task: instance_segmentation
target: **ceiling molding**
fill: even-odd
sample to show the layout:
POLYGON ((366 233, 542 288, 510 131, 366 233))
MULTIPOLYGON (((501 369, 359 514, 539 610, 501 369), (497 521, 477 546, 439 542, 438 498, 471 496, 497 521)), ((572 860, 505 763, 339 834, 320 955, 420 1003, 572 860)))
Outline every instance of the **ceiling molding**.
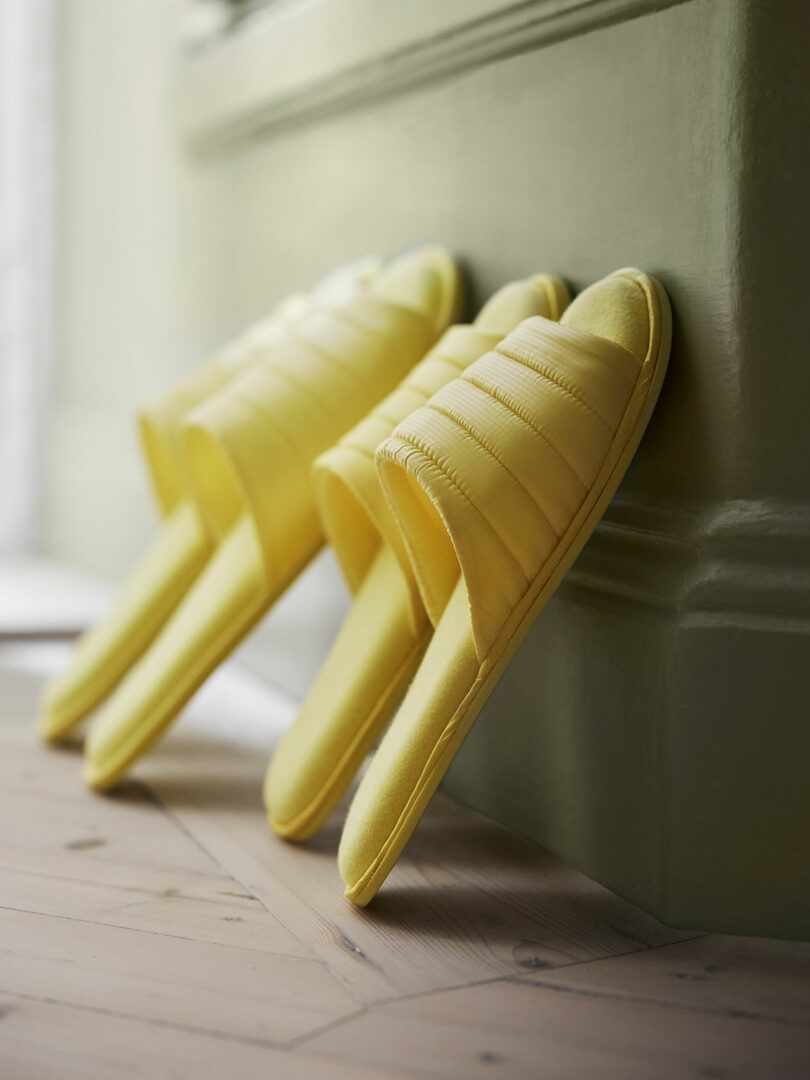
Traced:
POLYGON ((445 0, 409 0, 407 5, 381 4, 376 0, 293 0, 253 17, 210 48, 182 60, 174 101, 177 124, 191 150, 214 153, 240 141, 278 129, 306 123, 510 56, 683 3, 689 0, 445 0))

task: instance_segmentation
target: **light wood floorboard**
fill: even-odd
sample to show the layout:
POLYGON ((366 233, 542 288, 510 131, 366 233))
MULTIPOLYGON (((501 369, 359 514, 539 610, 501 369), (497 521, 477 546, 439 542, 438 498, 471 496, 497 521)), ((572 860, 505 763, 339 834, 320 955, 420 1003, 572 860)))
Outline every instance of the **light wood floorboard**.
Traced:
POLYGON ((699 1010, 664 1007, 654 1003, 556 992, 540 986, 501 981, 494 983, 448 991, 381 1005, 307 1041, 307 1052, 322 1052, 327 1058, 394 1069, 408 1067, 428 1076, 477 1080, 501 1075, 511 1080, 608 1078, 617 1080, 679 1080, 686 1077, 806 1080, 808 1061, 808 1029, 699 1010))
POLYGON ((11 1080, 103 1080, 127 1076, 147 1080, 170 1077, 174 1080, 222 1080, 227 1077, 242 1080, 379 1080, 410 1076, 414 1074, 313 1057, 302 1051, 294 1054, 262 1042, 231 1038, 167 1024, 159 1025, 103 1011, 92 1011, 65 1004, 0 994, 0 1021, 3 1027, 0 1042, 0 1074, 11 1080))
MULTIPOLYGON (((4 665, 0 651, 0 1059, 0 1076, 16 1080, 127 1075, 149 1077, 364 1077, 734 1078, 738 1080, 801 1080, 810 1075, 810 945, 694 934, 668 928, 525 840, 445 797, 437 797, 380 896, 364 911, 345 901, 335 863, 340 814, 308 845, 292 846, 270 835, 259 799, 266 756, 183 724, 109 797, 93 796, 81 786, 79 743, 59 750, 41 746, 32 731, 38 680, 4 665)), ((236 718, 223 716, 223 734, 236 718)))

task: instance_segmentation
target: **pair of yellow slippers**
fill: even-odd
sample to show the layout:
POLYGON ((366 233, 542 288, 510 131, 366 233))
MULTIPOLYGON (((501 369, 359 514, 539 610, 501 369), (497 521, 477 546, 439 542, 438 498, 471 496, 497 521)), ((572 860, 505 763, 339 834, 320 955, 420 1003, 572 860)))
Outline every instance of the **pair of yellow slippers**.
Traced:
POLYGON ((70 667, 46 688, 40 724, 45 738, 60 738, 104 702, 86 746, 85 779, 96 789, 112 786, 161 735, 207 676, 236 646, 326 540, 332 544, 354 597, 353 605, 295 722, 278 747, 267 773, 264 796, 271 827, 288 839, 307 839, 329 818, 392 712, 399 706, 352 800, 340 845, 339 864, 349 899, 366 905, 383 883, 494 684, 606 509, 638 445, 660 390, 669 354, 671 321, 667 296, 658 282, 636 269, 619 270, 586 289, 569 307, 565 284, 544 273, 507 285, 493 296, 471 325, 455 325, 462 298, 458 269, 443 248, 414 249, 384 265, 368 259, 335 272, 308 296, 295 296, 140 419, 145 453, 164 517, 162 529, 106 619, 81 639, 70 667))

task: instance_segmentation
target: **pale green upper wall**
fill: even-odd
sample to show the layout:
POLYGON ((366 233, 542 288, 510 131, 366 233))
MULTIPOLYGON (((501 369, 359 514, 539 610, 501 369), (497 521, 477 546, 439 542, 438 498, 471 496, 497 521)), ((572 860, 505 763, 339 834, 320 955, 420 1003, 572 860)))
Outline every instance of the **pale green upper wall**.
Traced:
POLYGON ((151 526, 152 509, 137 454, 132 416, 135 405, 156 393, 233 329, 220 300, 228 261, 222 255, 230 219, 219 179, 189 166, 170 116, 177 55, 177 5, 163 0, 73 0, 58 6, 58 261, 53 423, 45 541, 52 552, 110 576, 119 575, 142 546, 151 526))

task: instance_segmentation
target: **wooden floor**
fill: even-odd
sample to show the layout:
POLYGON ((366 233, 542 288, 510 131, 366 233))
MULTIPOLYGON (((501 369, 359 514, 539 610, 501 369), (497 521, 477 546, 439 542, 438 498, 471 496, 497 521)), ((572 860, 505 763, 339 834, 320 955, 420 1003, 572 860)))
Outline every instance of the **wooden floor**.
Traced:
POLYGON ((303 1077, 614 1078, 807 1078, 810 1074, 810 946, 673 931, 497 825, 442 798, 436 800, 378 899, 364 912, 345 902, 335 866, 337 822, 307 847, 293 847, 270 836, 259 800, 265 756, 182 725, 114 796, 94 797, 81 787, 79 748, 45 749, 31 733, 37 680, 10 667, 0 670, 0 821, 0 1076, 5 1080, 52 1077, 303 1077))

